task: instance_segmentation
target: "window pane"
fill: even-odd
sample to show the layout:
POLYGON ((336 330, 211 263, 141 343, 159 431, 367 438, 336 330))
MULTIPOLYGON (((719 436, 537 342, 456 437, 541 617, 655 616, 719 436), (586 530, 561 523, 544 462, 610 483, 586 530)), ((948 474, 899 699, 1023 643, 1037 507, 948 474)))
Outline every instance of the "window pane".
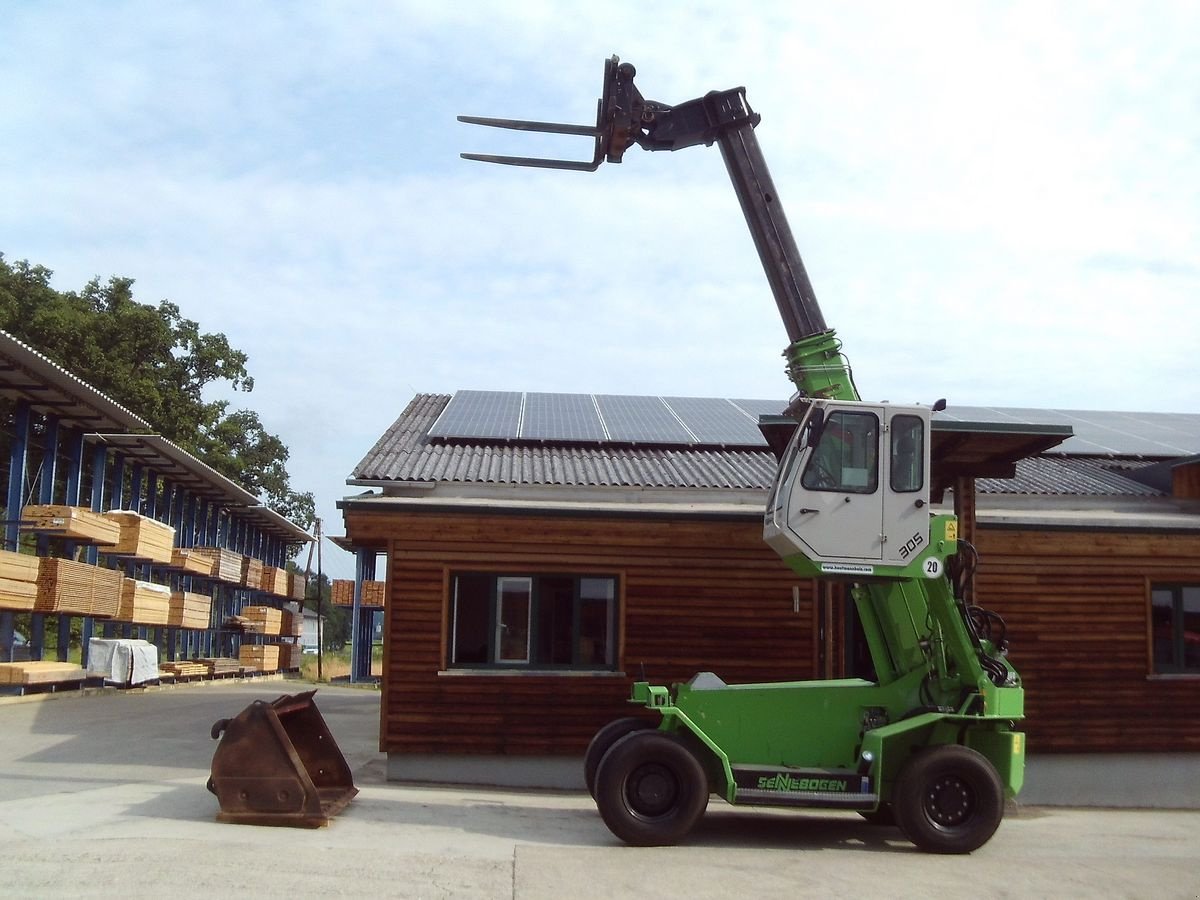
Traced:
POLYGON ((1159 588, 1152 591, 1152 602, 1151 617, 1153 656, 1154 668, 1156 672, 1166 672, 1174 670, 1177 666, 1174 650, 1174 623, 1173 590, 1159 588))
POLYGON ((860 412, 836 411, 827 416, 817 446, 809 460, 802 478, 802 484, 806 489, 869 494, 876 490, 878 483, 878 420, 874 414, 860 412))
POLYGON ((1183 665, 1187 671, 1200 671, 1200 586, 1184 586, 1182 590, 1182 626, 1183 652, 1184 656, 1183 665))
POLYGON ((572 645, 573 629, 574 579, 569 577, 548 577, 539 579, 537 607, 537 663, 551 665, 570 665, 573 661, 572 645))
POLYGON ((581 599, 580 616, 579 665, 589 667, 604 667, 613 665, 612 609, 615 597, 615 582, 611 579, 585 578, 580 580, 580 595, 581 599))
POLYGON ((923 467, 924 461, 924 423, 918 416, 898 415, 892 419, 891 432, 891 471, 890 480, 892 489, 897 492, 914 492, 922 489, 924 477, 923 467))
POLYGON ((497 662, 529 662, 529 628, 531 612, 531 578, 498 578, 497 583, 497 662))
POLYGON ((453 637, 451 661, 457 664, 473 664, 489 662, 488 647, 491 589, 492 580, 490 576, 464 575, 456 577, 453 616, 453 637))

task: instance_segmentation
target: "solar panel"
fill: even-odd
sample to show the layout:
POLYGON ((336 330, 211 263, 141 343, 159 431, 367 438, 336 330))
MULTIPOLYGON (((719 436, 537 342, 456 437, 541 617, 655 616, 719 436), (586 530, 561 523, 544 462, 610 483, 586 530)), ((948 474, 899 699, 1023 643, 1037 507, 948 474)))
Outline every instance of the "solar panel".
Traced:
POLYGON ((673 444, 696 444, 697 439, 672 412, 660 397, 617 395, 597 395, 595 399, 605 423, 610 439, 616 442, 673 444))
POLYGON ((1075 435, 1050 452, 1079 455, 1172 456, 1189 455, 1200 452, 1200 417, 1165 413, 1137 413, 1051 409, 952 406, 938 416, 954 421, 1070 425, 1075 435))
POLYGON ((430 437, 514 439, 518 437, 524 396, 521 392, 505 392, 464 390, 455 393, 429 432, 430 437))
POLYGON ((526 394, 520 433, 521 439, 568 441, 603 441, 608 437, 591 394, 530 393, 526 394))
POLYGON ((765 441, 757 427, 757 419, 725 399, 666 397, 666 402, 692 433, 696 435, 698 443, 735 446, 765 446, 765 441))

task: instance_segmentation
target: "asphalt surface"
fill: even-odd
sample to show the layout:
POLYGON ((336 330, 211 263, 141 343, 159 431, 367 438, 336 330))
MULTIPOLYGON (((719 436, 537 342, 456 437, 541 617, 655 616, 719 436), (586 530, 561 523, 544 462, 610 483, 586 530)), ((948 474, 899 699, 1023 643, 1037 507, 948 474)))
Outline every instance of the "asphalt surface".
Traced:
POLYGON ((220 824, 216 799, 205 788, 215 745, 208 733, 214 721, 235 715, 252 702, 309 689, 301 683, 209 683, 152 690, 0 701, 0 897, 284 897, 335 896, 440 898, 753 897, 1200 897, 1200 812, 1022 809, 1010 813, 991 842, 970 856, 945 857, 920 854, 893 828, 869 827, 854 814, 737 810, 716 799, 686 845, 640 850, 623 846, 608 833, 586 794, 401 785, 384 781, 384 756, 377 752, 378 694, 369 688, 325 687, 315 700, 353 770, 360 793, 329 827, 313 830, 220 824))

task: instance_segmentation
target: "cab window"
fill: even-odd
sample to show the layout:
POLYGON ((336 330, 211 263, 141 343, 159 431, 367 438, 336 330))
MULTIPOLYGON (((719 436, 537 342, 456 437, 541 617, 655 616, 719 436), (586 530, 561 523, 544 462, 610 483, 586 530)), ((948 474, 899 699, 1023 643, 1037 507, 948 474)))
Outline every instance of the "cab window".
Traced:
POLYGON ((920 417, 909 415, 896 415, 891 421, 890 432, 891 436, 890 447, 890 484, 893 491, 900 493, 909 493, 919 491, 924 487, 924 423, 920 417))
POLYGON ((869 494, 876 492, 878 485, 878 446, 879 420, 873 413, 841 410, 828 413, 820 433, 819 441, 808 461, 801 482, 804 488, 811 490, 869 494))

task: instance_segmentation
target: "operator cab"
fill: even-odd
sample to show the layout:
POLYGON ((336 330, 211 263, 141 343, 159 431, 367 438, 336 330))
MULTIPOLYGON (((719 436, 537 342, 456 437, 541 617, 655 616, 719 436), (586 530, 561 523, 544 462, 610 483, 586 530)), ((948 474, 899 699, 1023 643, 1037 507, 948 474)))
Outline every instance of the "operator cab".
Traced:
POLYGON ((865 566, 906 566, 928 546, 929 530, 930 409, 926 406, 885 404, 856 401, 811 400, 799 412, 799 423, 782 456, 765 514, 764 538, 785 559, 800 554, 831 574, 863 575, 872 573, 865 566))

